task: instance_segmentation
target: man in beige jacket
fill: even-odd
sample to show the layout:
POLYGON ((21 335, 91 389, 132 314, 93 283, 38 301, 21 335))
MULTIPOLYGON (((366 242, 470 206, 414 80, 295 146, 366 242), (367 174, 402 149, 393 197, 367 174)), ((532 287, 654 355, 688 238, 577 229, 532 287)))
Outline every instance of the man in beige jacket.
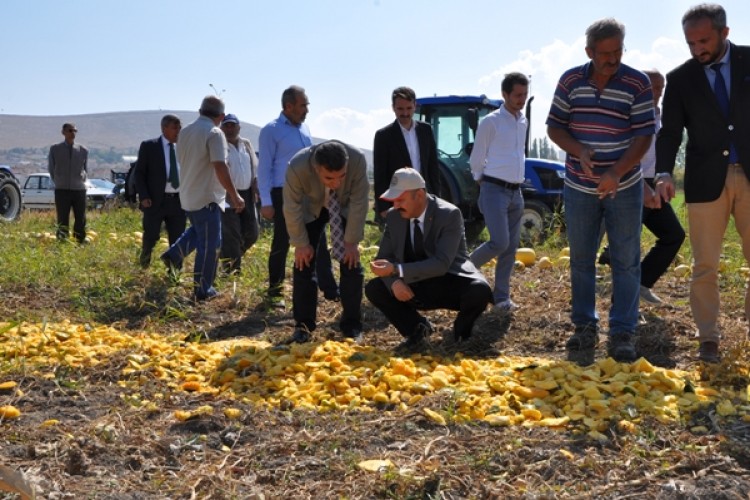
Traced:
POLYGON ((366 171, 366 160, 358 149, 337 141, 327 141, 318 145, 303 149, 292 158, 287 169, 283 191, 283 210, 291 245, 295 247, 293 278, 293 313, 296 330, 288 342, 307 342, 316 326, 317 300, 316 249, 325 232, 325 225, 330 223, 331 245, 331 256, 340 263, 340 291, 343 310, 340 325, 343 335, 357 342, 361 342, 361 305, 364 275, 360 260, 358 245, 364 237, 364 228, 368 206, 369 184, 366 171))

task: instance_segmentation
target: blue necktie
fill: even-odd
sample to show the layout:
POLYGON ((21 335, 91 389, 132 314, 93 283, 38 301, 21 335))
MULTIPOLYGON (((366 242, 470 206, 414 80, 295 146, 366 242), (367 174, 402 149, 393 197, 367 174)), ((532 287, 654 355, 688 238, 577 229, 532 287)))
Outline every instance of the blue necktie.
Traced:
MULTIPOLYGON (((725 118, 729 118, 730 103, 725 80, 721 72, 722 63, 713 63, 710 67, 715 73, 715 78, 713 90, 718 102, 720 108, 725 118)), ((738 157, 733 142, 730 147, 729 163, 737 163, 738 157)))

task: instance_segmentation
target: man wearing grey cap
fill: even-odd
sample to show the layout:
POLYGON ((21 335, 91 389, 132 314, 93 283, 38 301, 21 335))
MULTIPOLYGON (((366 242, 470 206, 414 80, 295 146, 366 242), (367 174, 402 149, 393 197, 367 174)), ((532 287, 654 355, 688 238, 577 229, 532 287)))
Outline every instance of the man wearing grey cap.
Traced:
POLYGON ((230 209, 229 203, 225 204, 225 209, 222 215, 222 242, 220 254, 222 268, 225 272, 240 273, 242 257, 246 252, 258 239, 259 231, 255 200, 257 199, 257 158, 254 148, 249 140, 240 136, 240 122, 235 114, 226 114, 221 124, 221 129, 224 133, 228 144, 228 152, 227 163, 232 182, 245 202, 245 209, 239 212, 230 209))
POLYGON ((372 271, 377 277, 366 284, 365 293, 370 302, 383 313, 405 339, 396 349, 397 353, 411 353, 428 348, 428 337, 432 331, 429 321, 417 311, 422 310, 445 309, 458 310, 453 333, 457 342, 470 338, 473 324, 492 300, 492 291, 485 277, 471 262, 467 251, 462 214, 457 207, 426 192, 424 179, 415 169, 401 168, 393 174, 390 187, 380 198, 393 203, 393 207, 387 212, 385 229, 376 259, 370 265, 372 271))

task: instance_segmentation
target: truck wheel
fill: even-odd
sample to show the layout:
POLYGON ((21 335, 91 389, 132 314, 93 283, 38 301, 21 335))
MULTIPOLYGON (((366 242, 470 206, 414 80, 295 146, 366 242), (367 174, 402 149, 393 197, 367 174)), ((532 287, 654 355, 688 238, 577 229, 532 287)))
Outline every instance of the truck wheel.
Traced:
POLYGON ((552 212, 548 206, 542 202, 537 200, 525 200, 525 205, 523 214, 521 218, 521 225, 520 238, 522 246, 529 246, 543 242, 546 238, 552 219, 552 212))
POLYGON ((15 178, 6 172, 0 172, 0 222, 5 222, 12 221, 18 218, 20 214, 22 206, 21 190, 15 178))

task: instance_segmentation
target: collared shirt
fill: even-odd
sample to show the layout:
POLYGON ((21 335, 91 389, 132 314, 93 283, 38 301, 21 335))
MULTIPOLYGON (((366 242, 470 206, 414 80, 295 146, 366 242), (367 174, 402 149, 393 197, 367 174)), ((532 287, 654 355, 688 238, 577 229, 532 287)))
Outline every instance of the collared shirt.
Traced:
MULTIPOLYGON (((161 142, 165 159, 166 173, 166 178, 165 193, 178 193, 180 188, 174 188, 169 180, 170 176, 170 153, 169 142, 162 134, 161 138, 161 142)), ((177 168, 178 176, 180 171, 179 166, 179 161, 177 161, 177 168)), ((176 152, 176 143, 175 145, 175 154, 176 152)))
POLYGON ((187 211, 197 211, 214 202, 223 210, 226 194, 225 190, 219 181, 212 163, 217 162, 226 162, 227 156, 227 143, 223 132, 214 123, 211 119, 205 116, 200 116, 197 120, 181 129, 176 153, 181 168, 180 191, 180 201, 183 209, 187 211))
MULTIPOLYGON (((412 250, 414 247, 414 221, 418 219, 421 230, 424 238, 424 224, 426 213, 427 206, 418 218, 410 218, 409 223, 409 231, 411 242, 412 250)), ((401 263, 396 265, 399 278, 403 278, 403 268, 401 263)))
MULTIPOLYGON (((565 128, 574 139, 594 149, 595 154, 592 160, 594 167, 593 177, 586 175, 581 167, 579 158, 570 154, 566 154, 566 186, 592 194, 596 194, 597 182, 602 173, 615 164, 629 147, 635 137, 653 135, 655 130, 653 96, 648 76, 624 64, 620 64, 617 73, 610 78, 602 92, 591 78, 593 68, 590 62, 566 71, 559 80, 546 124, 550 127, 565 128)), ((641 178, 640 165, 636 165, 631 171, 622 176, 618 190, 624 190, 639 182, 641 178)))
POLYGON ((472 174, 475 180, 480 180, 484 175, 515 184, 523 183, 525 176, 525 149, 526 133, 528 126, 527 120, 521 112, 516 118, 504 105, 489 114, 480 122, 470 160, 472 174))
POLYGON ((421 166, 421 161, 419 144, 416 132, 416 122, 412 120, 412 125, 411 129, 407 129, 398 122, 405 141, 411 162, 411 167, 421 173, 422 173, 421 166))
MULTIPOLYGON (((649 148, 642 158, 641 161, 641 167, 643 178, 652 179, 655 177, 656 155, 656 137, 654 137, 649 148)), ((660 107, 655 107, 655 136, 661 127, 661 116, 660 107)))
POLYGON ((252 181, 252 168, 251 159, 248 151, 241 139, 238 139, 238 147, 228 141, 228 164, 230 176, 234 185, 237 190, 246 190, 250 188, 252 181))
POLYGON ((307 124, 293 125, 282 112, 277 119, 273 120, 261 129, 259 140, 259 151, 258 184, 262 206, 272 206, 271 195, 271 188, 283 187, 288 163, 295 154, 302 149, 312 145, 312 139, 307 124))
POLYGON ((731 68, 730 64, 731 62, 730 57, 731 45, 727 39, 726 43, 727 49, 723 57, 718 61, 703 66, 706 75, 711 89, 713 90, 716 78, 716 72, 710 67, 716 63, 723 63, 720 69, 726 85, 727 95, 731 97, 731 68))

